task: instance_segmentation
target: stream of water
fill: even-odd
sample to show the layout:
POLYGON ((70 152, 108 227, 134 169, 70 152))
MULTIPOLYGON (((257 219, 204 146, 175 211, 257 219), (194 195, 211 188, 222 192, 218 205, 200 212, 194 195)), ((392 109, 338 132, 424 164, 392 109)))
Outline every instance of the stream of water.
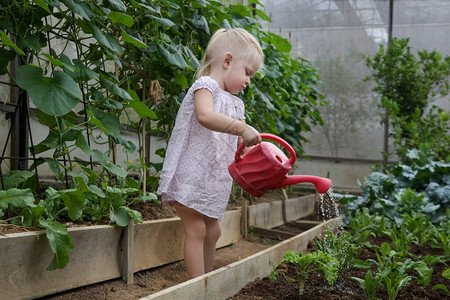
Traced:
MULTIPOLYGON (((332 185, 325 194, 319 194, 319 214, 321 217, 323 222, 327 221, 327 220, 341 217, 338 200, 334 197, 334 195, 333 190, 332 185)), ((342 221, 340 221, 338 231, 342 231, 343 227, 342 221)))

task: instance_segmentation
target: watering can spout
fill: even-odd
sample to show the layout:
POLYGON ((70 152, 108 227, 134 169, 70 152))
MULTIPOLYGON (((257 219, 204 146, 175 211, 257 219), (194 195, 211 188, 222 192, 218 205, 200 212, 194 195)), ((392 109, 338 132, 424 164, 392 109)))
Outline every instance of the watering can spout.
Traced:
POLYGON ((281 186, 278 188, 282 188, 291 185, 299 183, 310 183, 314 184, 315 187, 318 192, 318 193, 323 194, 327 192, 330 188, 332 183, 330 179, 316 176, 306 175, 291 175, 293 176, 288 176, 281 182, 281 186))

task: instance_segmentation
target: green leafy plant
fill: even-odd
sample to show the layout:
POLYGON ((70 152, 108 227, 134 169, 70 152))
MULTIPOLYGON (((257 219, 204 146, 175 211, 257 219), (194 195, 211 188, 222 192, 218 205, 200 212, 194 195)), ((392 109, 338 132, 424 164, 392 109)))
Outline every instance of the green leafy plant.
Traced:
POLYGON ((415 243, 421 245, 429 245, 435 241, 439 234, 439 233, 435 225, 430 222, 430 218, 426 218, 420 214, 413 211, 409 213, 405 213, 402 215, 403 219, 403 223, 400 225, 404 228, 409 232, 413 234, 416 238, 415 243))
POLYGON ((389 299, 391 300, 395 299, 397 295, 402 288, 407 285, 412 278, 413 277, 406 274, 407 271, 406 264, 399 264, 395 262, 395 258, 398 254, 394 251, 391 251, 390 247, 387 243, 383 243, 380 248, 380 253, 377 252, 377 261, 370 259, 368 261, 373 264, 377 266, 377 275, 380 276, 382 285, 386 290, 388 294, 389 299))
POLYGON ((393 250, 397 252, 401 257, 405 257, 409 255, 409 250, 411 250, 411 243, 413 243, 416 239, 413 233, 410 232, 405 229, 407 228, 401 227, 398 231, 393 229, 384 231, 383 233, 391 239, 391 243, 390 244, 393 250))
POLYGON ((398 164, 391 168, 390 175, 378 172, 374 172, 370 175, 365 184, 359 184, 363 187, 363 192, 362 196, 349 198, 346 200, 346 211, 347 215, 353 215, 358 208, 363 207, 367 207, 370 213, 385 216, 395 223, 398 227, 403 221, 403 214, 413 211, 427 218, 434 224, 438 224, 446 220, 448 203, 450 202, 450 183, 448 175, 450 171, 450 164, 433 161, 422 152, 415 150, 408 150, 407 155, 410 161, 410 165, 398 164))
POLYGON ((297 280, 299 284, 299 295, 303 295, 305 285, 311 272, 315 272, 317 271, 323 273, 332 290, 334 283, 338 277, 338 273, 339 271, 337 267, 338 261, 330 255, 319 250, 318 250, 308 254, 301 252, 300 254, 294 251, 288 251, 283 255, 282 262, 279 264, 274 266, 270 276, 270 281, 276 281, 279 274, 277 270, 282 264, 291 264, 295 266, 297 270, 297 280))
MULTIPOLYGON (((127 154, 137 149, 136 145, 121 136, 120 127, 121 123, 138 128, 144 124, 141 119, 153 118, 152 129, 149 122, 145 123, 148 131, 167 138, 174 124, 176 112, 198 66, 209 38, 218 28, 245 27, 261 41, 266 58, 267 69, 256 76, 254 83, 243 96, 248 108, 246 118, 260 130, 276 133, 288 140, 301 153, 301 143, 306 140, 300 133, 311 130, 307 122, 320 123, 321 119, 317 107, 322 97, 317 89, 318 77, 307 61, 291 59, 289 52, 292 47, 287 40, 273 33, 264 32, 256 19, 270 20, 262 10, 250 6, 236 5, 227 5, 214 1, 117 1, 104 3, 91 0, 80 3, 71 1, 39 1, 37 5, 24 0, 11 2, 1 1, 0 27, 3 31, 1 49, 6 54, 1 56, 1 73, 8 73, 7 64, 16 57, 22 59, 24 65, 20 67, 16 76, 9 74, 12 80, 29 93, 37 108, 37 117, 41 124, 48 127, 48 136, 31 150, 36 154, 53 151, 52 157, 43 157, 37 164, 48 163, 57 180, 62 180, 65 172, 70 172, 84 160, 75 159, 74 154, 80 149, 85 156, 100 159, 97 154, 91 152, 91 143, 111 145, 105 154, 114 160, 114 147, 121 144, 127 154), (72 60, 63 50, 70 46, 74 48, 77 58, 72 60), (49 50, 55 42, 62 44, 62 50, 49 50), (42 96, 48 92, 58 97, 43 100, 42 96), (26 61, 36 60, 35 65, 27 65, 26 61), (153 90, 153 84, 161 87, 158 92, 153 90), (108 65, 116 65, 115 71, 108 65), (67 165, 59 162, 67 159, 67 165), (6 47, 13 47, 16 53, 6 47)), ((144 171, 150 168, 160 168, 155 164, 141 161, 138 166, 144 171)), ((102 165, 111 175, 120 169, 111 170, 102 165)))
POLYGON ((444 232, 440 232, 438 236, 431 244, 431 246, 435 248, 439 248, 443 250, 444 252, 444 256, 450 257, 450 234, 444 232))
MULTIPOLYGON (((46 163, 57 181, 66 180, 69 187, 60 191, 49 189, 41 196, 29 193, 40 189, 23 190, 15 189, 32 180, 29 173, 10 178, 17 181, 1 195, 0 214, 14 217, 18 213, 24 217, 24 223, 47 228, 50 237, 55 236, 51 232, 64 233, 53 222, 67 220, 96 220, 107 219, 123 227, 132 219, 138 222, 142 220, 140 214, 127 206, 134 201, 157 200, 153 193, 143 194, 139 188, 144 184, 157 185, 156 173, 161 169, 161 164, 144 161, 140 154, 135 164, 127 163, 127 171, 117 160, 116 149, 121 146, 126 155, 142 150, 142 145, 136 145, 121 134, 122 127, 133 129, 141 140, 140 133, 144 126, 146 131, 167 139, 175 121, 176 112, 188 88, 211 35, 219 28, 244 27, 260 41, 266 57, 266 70, 256 75, 252 85, 242 96, 247 106, 247 120, 260 130, 278 134, 290 142, 298 152, 302 152, 303 133, 310 130, 310 124, 322 123, 317 106, 323 104, 317 85, 320 79, 307 60, 290 57, 291 46, 287 40, 276 34, 264 31, 256 18, 271 21, 263 10, 243 5, 225 5, 217 1, 157 0, 73 1, 69 0, 33 1, 24 0, 12 1, 0 0, 0 74, 6 74, 12 82, 28 93, 36 109, 36 118, 47 132, 44 139, 30 148, 30 153, 37 157, 30 170, 46 163), (128 169, 151 174, 145 183, 128 178, 128 169), (19 65, 16 74, 10 72, 9 66, 16 59, 19 65)), ((66 252, 70 251, 70 240, 65 234, 63 238, 55 238, 52 244, 64 240, 66 252)), ((56 262, 52 267, 64 267, 66 259, 56 262)), ((164 157, 164 149, 158 149, 156 154, 164 157)), ((51 248, 57 255, 59 247, 55 245, 51 248)))
POLYGON ((382 243, 381 247, 379 247, 376 253, 377 257, 377 260, 370 259, 366 260, 377 267, 377 273, 381 277, 381 281, 388 294, 390 300, 396 299, 397 295, 403 287, 407 286, 414 277, 407 274, 411 270, 415 270, 419 273, 418 280, 418 284, 429 284, 433 270, 434 269, 429 268, 425 262, 421 261, 416 262, 410 259, 404 260, 405 256, 404 253, 395 251, 396 250, 391 249, 390 245, 386 243, 382 243))
MULTIPOLYGON (((446 285, 442 284, 438 284, 434 286, 433 286, 432 290, 441 289, 447 292, 447 294, 450 294, 450 292, 447 287, 446 285)), ((442 273, 442 277, 443 277, 450 280, 450 268, 446 268, 442 273)))
POLYGON ((318 250, 330 255, 332 257, 337 260, 336 266, 338 269, 338 277, 342 276, 344 272, 354 265, 355 260, 359 257, 361 251, 361 247, 351 242, 351 234, 345 231, 341 231, 336 234, 330 229, 332 228, 327 228, 326 234, 322 240, 315 238, 314 241, 316 245, 318 250))
POLYGON ((4 190, 7 190, 11 188, 23 188, 28 186, 29 188, 30 184, 30 180, 32 180, 35 176, 36 175, 32 172, 24 170, 12 170, 9 174, 5 174, 3 175, 4 185, 4 190))
POLYGON ((406 275, 404 271, 404 268, 400 268, 392 271, 388 276, 384 277, 383 276, 382 282, 384 287, 387 291, 389 300, 393 300, 396 299, 398 294, 403 287, 407 286, 413 277, 411 276, 406 275))
POLYGON ((450 153, 448 146, 450 137, 447 133, 450 127, 450 121, 448 112, 435 106, 429 106, 436 99, 436 95, 442 96, 448 94, 450 88, 448 80, 450 73, 450 56, 444 57, 437 51, 418 51, 416 56, 412 53, 409 44, 409 38, 403 39, 393 38, 388 47, 381 45, 378 52, 372 57, 366 56, 366 62, 373 72, 368 78, 374 79, 377 85, 373 90, 381 95, 380 106, 388 113, 389 121, 383 117, 383 122, 389 122, 390 134, 393 138, 396 152, 402 161, 407 161, 406 154, 409 149, 434 149, 434 158, 439 161, 448 161, 450 153))
MULTIPOLYGON (((47 188, 41 199, 36 199, 34 194, 29 188, 23 189, 11 188, 5 191, 0 190, 0 215, 13 213, 17 216, 10 221, 14 224, 22 224, 26 226, 44 228, 51 248, 54 253, 54 258, 46 270, 53 270, 65 267, 69 259, 69 252, 75 247, 65 225, 59 222, 66 220, 102 220, 105 216, 109 216, 110 220, 120 226, 126 226, 131 220, 142 223, 142 215, 138 212, 127 207, 134 202, 152 200, 156 198, 155 194, 139 195, 138 190, 134 188, 112 188, 107 183, 109 178, 105 178, 101 189, 95 186, 74 189, 56 190, 51 187, 47 188), (131 202, 126 201, 130 194, 136 195, 131 202), (90 201, 94 198, 102 200, 90 201)), ((11 176, 7 177, 10 184, 20 185, 25 182, 29 174, 25 172, 20 176, 16 172, 11 176)))
POLYGON ((34 205, 34 195, 30 189, 23 189, 11 188, 7 190, 0 190, 0 217, 2 217, 6 214, 8 215, 13 214, 10 212, 16 209, 22 209, 29 206, 34 205))
POLYGON ((354 216, 349 220, 347 225, 350 230, 351 234, 351 238, 353 242, 361 243, 365 242, 369 236, 375 236, 380 233, 388 229, 390 225, 388 221, 383 216, 371 215, 368 208, 364 207, 361 209, 357 209, 354 216))
POLYGON ((372 300, 379 299, 374 296, 381 285, 382 278, 381 274, 377 273, 374 277, 371 270, 368 270, 364 278, 365 279, 363 279, 356 277, 348 277, 355 280, 359 282, 362 289, 363 289, 365 297, 369 300, 372 300))
POLYGON ((47 268, 50 272, 51 270, 60 269, 65 267, 69 260, 69 253, 74 247, 71 236, 68 234, 67 229, 64 225, 56 221, 47 220, 40 218, 38 223, 41 227, 46 229, 46 236, 49 242, 51 249, 54 253, 54 256, 51 263, 47 268))

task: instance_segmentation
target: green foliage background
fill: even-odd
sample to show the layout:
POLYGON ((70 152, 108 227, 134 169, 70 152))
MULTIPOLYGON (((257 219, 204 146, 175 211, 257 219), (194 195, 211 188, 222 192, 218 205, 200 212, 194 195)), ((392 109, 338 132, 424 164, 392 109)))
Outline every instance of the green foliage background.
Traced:
POLYGON ((378 52, 372 57, 366 56, 367 65, 372 69, 372 74, 368 77, 375 80, 377 85, 374 89, 381 97, 380 107, 388 113, 389 119, 382 122, 389 122, 390 136, 393 140, 396 153, 402 162, 408 162, 407 153, 409 149, 420 149, 424 151, 432 150, 434 159, 436 160, 448 162, 450 158, 450 151, 448 146, 450 142, 450 119, 447 111, 432 104, 437 97, 447 95, 450 89, 449 81, 450 75, 450 56, 442 57, 437 50, 429 51, 425 50, 412 53, 408 38, 402 39, 393 38, 391 44, 387 47, 381 45, 378 52))
MULTIPOLYGON (((244 27, 256 36, 261 43, 266 57, 266 69, 258 74, 252 84, 242 96, 247 108, 246 120, 261 131, 279 135, 291 143, 298 152, 302 153, 303 133, 309 131, 312 124, 321 123, 318 107, 321 97, 317 85, 319 78, 307 61, 289 57, 291 46, 287 40, 273 33, 265 32, 256 19, 270 20, 263 11, 242 5, 225 5, 216 1, 170 1, 122 0, 106 1, 35 0, 31 1, 0 1, 1 10, 0 27, 2 38, 0 65, 2 75, 8 72, 7 65, 19 54, 22 63, 16 75, 10 74, 20 87, 27 91, 38 109, 37 116, 40 122, 49 128, 48 137, 34 148, 35 155, 53 149, 53 159, 68 156, 69 166, 47 161, 58 179, 62 178, 61 170, 72 171, 73 163, 70 153, 77 147, 91 157, 90 142, 106 143, 92 134, 93 129, 100 128, 110 141, 122 145, 125 151, 133 152, 139 147, 121 137, 120 124, 127 123, 136 128, 140 126, 142 118, 152 118, 154 123, 147 123, 148 130, 166 139, 170 134, 178 108, 186 90, 193 81, 193 75, 210 37, 219 28, 244 27), (151 84, 156 79, 163 90, 159 100, 152 98, 149 91, 151 84), (70 58, 67 52, 68 47, 74 49, 77 58, 70 58)), ((102 165, 106 172, 112 171, 102 165)), ((111 147, 106 155, 111 154, 111 147)))
MULTIPOLYGON (((73 245, 65 227, 58 220, 106 220, 125 227, 131 220, 143 222, 140 213, 129 208, 131 202, 157 199, 153 193, 142 194, 141 182, 128 176, 128 172, 116 160, 114 153, 117 146, 129 154, 141 150, 141 145, 135 145, 121 134, 121 125, 137 129, 138 138, 144 123, 148 132, 167 139, 172 129, 178 108, 198 66, 210 36, 219 28, 244 27, 260 41, 266 57, 266 69, 256 75, 251 85, 242 96, 247 108, 247 121, 261 131, 277 134, 292 144, 298 153, 302 154, 303 133, 311 130, 310 125, 322 122, 317 109, 322 97, 317 88, 319 77, 306 60, 290 58, 291 45, 286 39, 262 29, 257 19, 270 20, 262 10, 242 5, 224 5, 218 1, 154 0, 75 0, 0 0, 0 75, 8 75, 11 82, 27 92, 36 108, 36 118, 49 130, 46 138, 30 149, 30 154, 39 157, 28 170, 33 171, 38 165, 47 164, 57 180, 63 181, 67 176, 73 179, 66 190, 57 191, 51 188, 39 194, 35 182, 36 174, 26 171, 10 174, 5 182, 9 189, 0 192, 0 217, 16 224, 23 216, 23 225, 44 227, 55 257, 48 270, 65 267, 73 245), (151 85, 157 82, 162 89, 158 99, 151 91, 151 85), (17 72, 11 74, 9 66, 17 63, 17 72), (84 157, 75 157, 81 151, 84 157), (154 121, 143 122, 146 118, 154 121)), ((158 171, 160 164, 146 164, 141 158, 135 166, 128 163, 127 167, 143 171, 152 166, 158 171)), ((149 183, 157 183, 157 178, 150 178, 149 183)), ((157 154, 163 155, 164 151, 160 149, 157 154)), ((260 4, 257 0, 249 3, 260 4)))

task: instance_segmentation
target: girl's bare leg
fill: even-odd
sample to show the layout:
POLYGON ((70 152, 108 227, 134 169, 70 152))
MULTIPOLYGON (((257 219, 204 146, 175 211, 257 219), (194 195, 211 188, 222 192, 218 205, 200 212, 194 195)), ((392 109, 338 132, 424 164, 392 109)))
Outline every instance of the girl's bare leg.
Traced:
POLYGON ((217 242, 220 237, 221 233, 221 225, 218 219, 215 219, 204 216, 206 227, 206 234, 203 246, 203 250, 204 262, 205 274, 213 270, 216 245, 217 242))
POLYGON ((183 224, 185 233, 184 252, 184 259, 188 274, 190 279, 205 274, 204 255, 204 242, 206 234, 206 227, 203 215, 193 209, 180 205, 176 205, 175 208, 183 224))

